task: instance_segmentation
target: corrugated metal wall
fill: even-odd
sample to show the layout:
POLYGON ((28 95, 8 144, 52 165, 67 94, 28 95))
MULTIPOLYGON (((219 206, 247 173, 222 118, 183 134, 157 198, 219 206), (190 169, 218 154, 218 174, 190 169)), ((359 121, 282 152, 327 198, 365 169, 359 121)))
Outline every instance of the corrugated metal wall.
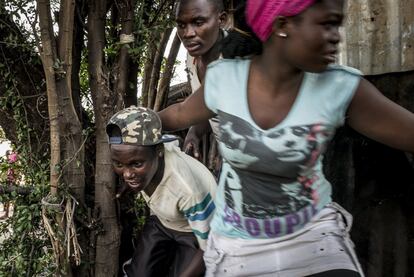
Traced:
POLYGON ((339 58, 339 62, 362 70, 364 74, 378 74, 414 70, 414 0, 347 0, 347 12, 343 32, 343 41, 341 45, 341 54, 339 58))

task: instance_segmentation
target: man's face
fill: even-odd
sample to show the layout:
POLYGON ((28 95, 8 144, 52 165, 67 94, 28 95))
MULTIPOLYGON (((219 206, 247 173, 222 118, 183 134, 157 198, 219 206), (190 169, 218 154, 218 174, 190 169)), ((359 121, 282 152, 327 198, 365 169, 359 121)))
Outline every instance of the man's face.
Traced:
POLYGON ((178 35, 191 56, 196 57, 205 55, 212 48, 219 38, 221 24, 222 25, 226 17, 225 12, 219 12, 216 6, 208 0, 181 0, 177 8, 176 18, 178 35))
POLYGON ((158 169, 159 163, 157 152, 154 146, 119 145, 112 144, 110 148, 112 162, 115 173, 122 177, 130 189, 135 192, 139 192, 148 188, 158 169))

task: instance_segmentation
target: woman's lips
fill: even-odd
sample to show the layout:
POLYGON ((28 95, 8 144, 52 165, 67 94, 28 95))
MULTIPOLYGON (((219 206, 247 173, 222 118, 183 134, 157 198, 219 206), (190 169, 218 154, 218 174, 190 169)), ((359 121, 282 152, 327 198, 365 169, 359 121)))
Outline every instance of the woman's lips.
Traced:
POLYGON ((328 63, 335 63, 336 61, 336 54, 326 54, 328 55, 324 55, 324 60, 328 63))

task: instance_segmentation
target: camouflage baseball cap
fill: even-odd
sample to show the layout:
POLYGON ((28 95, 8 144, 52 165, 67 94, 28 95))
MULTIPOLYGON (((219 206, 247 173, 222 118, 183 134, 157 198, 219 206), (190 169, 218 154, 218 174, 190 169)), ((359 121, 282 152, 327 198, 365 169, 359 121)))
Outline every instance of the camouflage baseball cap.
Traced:
POLYGON ((114 114, 109 121, 106 127, 106 130, 108 137, 109 144, 127 144, 143 146, 148 146, 155 145, 160 143, 172 141, 177 139, 177 137, 170 135, 162 135, 162 126, 161 121, 156 112, 148 108, 131 106, 114 114))

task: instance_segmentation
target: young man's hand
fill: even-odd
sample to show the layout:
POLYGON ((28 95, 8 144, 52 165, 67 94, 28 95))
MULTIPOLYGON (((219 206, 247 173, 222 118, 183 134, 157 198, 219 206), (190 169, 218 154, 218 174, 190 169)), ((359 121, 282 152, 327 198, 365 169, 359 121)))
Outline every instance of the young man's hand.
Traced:
POLYGON ((195 125, 191 127, 190 128, 184 141, 183 147, 183 151, 187 154, 195 158, 200 161, 202 160, 202 155, 200 150, 200 146, 201 138, 211 130, 211 127, 209 121, 205 121, 205 122, 195 125))
POLYGON ((197 159, 197 160, 201 160, 200 147, 200 139, 196 133, 195 128, 197 127, 191 127, 188 132, 183 145, 183 151, 187 154, 197 159))

